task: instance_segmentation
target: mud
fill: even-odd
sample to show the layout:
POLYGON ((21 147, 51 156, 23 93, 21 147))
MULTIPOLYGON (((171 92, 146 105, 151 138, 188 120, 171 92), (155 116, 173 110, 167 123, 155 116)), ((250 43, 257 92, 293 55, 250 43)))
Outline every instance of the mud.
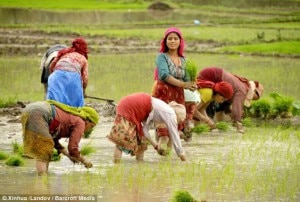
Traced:
MULTIPOLYGON (((9 28, 0 28, 0 55, 18 55, 22 56, 31 55, 42 55, 48 48, 54 44, 70 44, 70 41, 79 36, 78 34, 47 33, 40 31, 35 31, 27 29, 9 28)), ((99 35, 91 36, 87 35, 83 37, 85 38, 89 45, 89 52, 93 54, 102 53, 100 54, 127 53, 154 52, 158 51, 159 40, 157 41, 147 41, 136 38, 130 38, 126 39, 122 38, 111 38, 99 35)), ((215 42, 207 41, 209 42, 189 41, 186 46, 186 52, 204 52, 208 51, 213 48, 222 45, 215 42)))

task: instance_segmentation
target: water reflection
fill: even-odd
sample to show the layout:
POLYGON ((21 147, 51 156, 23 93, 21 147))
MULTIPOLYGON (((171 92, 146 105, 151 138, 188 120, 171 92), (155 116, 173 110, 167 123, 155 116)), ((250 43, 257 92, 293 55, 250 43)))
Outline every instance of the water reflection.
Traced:
MULTIPOLYGON (((276 129, 253 128, 244 135, 237 134, 233 129, 226 133, 215 131, 209 134, 194 136, 191 143, 182 142, 188 157, 188 162, 181 162, 175 154, 169 158, 159 157, 151 146, 145 153, 145 162, 137 163, 134 158, 128 155, 123 155, 123 162, 119 165, 113 165, 112 158, 114 145, 105 138, 111 127, 111 123, 100 123, 96 128, 90 139, 83 139, 81 145, 89 144, 98 150, 89 157, 95 166, 88 170, 82 165, 74 164, 64 156, 59 162, 50 162, 49 176, 37 177, 35 171, 35 161, 27 158, 25 166, 19 167, 8 167, 1 164, 0 174, 1 182, 0 194, 72 195, 96 195, 101 202, 159 201, 163 202, 168 201, 176 190, 187 190, 197 199, 206 199, 210 201, 262 201, 273 201, 295 199, 299 199, 299 185, 300 177, 298 173, 299 161, 295 155, 300 152, 299 145, 299 140, 291 136, 289 140, 281 141, 272 139, 272 134, 276 134, 276 129), (259 134, 266 135, 266 140, 254 141, 259 134)), ((21 126, 17 123, 14 128, 18 131, 14 139, 21 143, 21 126)), ((9 148, 11 141, 2 141, 5 148, 9 148)), ((155 131, 151 131, 152 136, 155 131)), ((285 133, 290 131, 281 131, 285 133)))

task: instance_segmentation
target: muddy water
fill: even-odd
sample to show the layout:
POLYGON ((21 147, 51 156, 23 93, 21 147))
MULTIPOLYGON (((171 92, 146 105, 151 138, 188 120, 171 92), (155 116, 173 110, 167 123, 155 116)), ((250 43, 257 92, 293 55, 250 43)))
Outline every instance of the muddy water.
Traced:
MULTIPOLYGON (((192 142, 182 142, 188 157, 188 162, 180 162, 173 152, 170 158, 159 157, 151 146, 145 154, 145 162, 137 163, 134 158, 128 155, 123 155, 123 163, 117 166, 112 163, 112 154, 114 145, 105 138, 112 125, 111 120, 102 120, 89 139, 82 139, 81 145, 89 144, 98 150, 89 156, 94 165, 91 169, 87 170, 81 165, 73 165, 65 156, 58 162, 50 162, 50 175, 46 177, 37 177, 35 171, 35 160, 25 159, 25 165, 20 167, 11 167, 5 166, 3 161, 0 161, 0 173, 1 183, 0 195, 20 194, 34 196, 58 196, 83 195, 87 197, 96 197, 98 201, 111 202, 118 201, 122 202, 141 201, 159 201, 164 202, 169 200, 176 190, 188 190, 197 200, 204 199, 210 201, 276 201, 280 200, 287 201, 299 201, 300 195, 299 156, 300 152, 299 145, 299 139, 294 139, 295 131, 282 131, 271 129, 249 128, 245 135, 238 134, 231 128, 229 132, 214 131, 209 134, 194 136, 192 142), (286 133, 290 135, 289 140, 284 140, 280 133, 286 133), (263 134, 263 138, 258 139, 258 134, 263 134), (277 135, 274 139, 273 135, 277 135)), ((21 129, 20 123, 7 123, 8 117, 1 117, 0 121, 1 139, 1 150, 12 152, 12 140, 22 144, 21 129)), ((152 129, 150 134, 155 135, 152 129)), ((65 141, 60 142, 66 145, 65 141)))

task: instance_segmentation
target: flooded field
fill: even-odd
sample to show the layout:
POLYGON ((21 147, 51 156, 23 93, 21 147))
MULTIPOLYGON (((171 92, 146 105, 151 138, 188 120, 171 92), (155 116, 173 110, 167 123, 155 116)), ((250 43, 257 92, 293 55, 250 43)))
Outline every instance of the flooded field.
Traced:
MULTIPOLYGON (((4 160, 0 160, 0 201, 7 201, 9 196, 30 197, 41 196, 47 201, 150 202, 169 202, 177 190, 186 190, 198 201, 296 201, 300 201, 300 134, 299 130, 277 126, 270 126, 263 124, 258 127, 248 127, 244 135, 239 134, 232 128, 227 132, 215 131, 200 135, 194 135, 191 142, 181 141, 187 154, 187 162, 181 162, 173 150, 170 157, 160 157, 151 146, 145 153, 144 162, 138 164, 133 157, 123 154, 121 165, 113 165, 112 158, 114 146, 106 137, 112 125, 113 117, 102 117, 91 138, 81 140, 80 147, 89 144, 97 150, 88 157, 94 166, 88 170, 82 165, 74 164, 64 156, 59 162, 50 162, 49 176, 37 177, 35 170, 35 160, 25 159, 25 165, 18 167, 6 166, 4 160)), ((274 12, 236 13, 229 11, 212 14, 208 11, 195 12, 139 12, 130 10, 121 13, 105 11, 73 12, 57 12, 26 9, 0 8, 0 24, 9 25, 0 29, 1 48, 0 69, 0 93, 4 98, 26 102, 31 102, 44 99, 43 88, 40 82, 40 72, 39 68, 41 56, 49 45, 55 43, 69 43, 77 34, 64 35, 57 33, 48 33, 39 29, 47 24, 62 25, 69 24, 79 26, 85 24, 94 24, 104 30, 110 27, 117 29, 134 28, 137 24, 141 30, 144 22, 151 27, 163 27, 174 24, 186 27, 194 26, 194 20, 199 19, 205 23, 226 23, 230 18, 232 23, 237 21, 248 22, 257 22, 262 19, 267 21, 282 17, 286 13, 274 12), (27 28, 21 29, 23 24, 30 24, 34 29, 27 28), (156 21, 164 19, 164 26, 156 21), (18 30, 10 25, 22 26, 18 30)), ((112 38, 100 35, 96 37, 87 34, 86 39, 91 43, 91 53, 89 57, 89 84, 87 88, 88 95, 115 99, 116 103, 122 96, 135 92, 150 92, 153 82, 153 71, 160 38, 146 41, 133 37, 124 39, 112 38)), ((265 86, 264 97, 273 91, 300 100, 299 73, 300 75, 299 58, 283 57, 258 57, 260 56, 209 54, 205 53, 206 49, 211 51, 222 43, 207 41, 200 41, 202 32, 195 32, 200 38, 195 41, 186 41, 186 56, 194 60, 199 70, 209 66, 221 67, 233 73, 261 82, 265 86)), ((0 115, 0 132, 1 150, 12 154, 12 142, 22 143, 22 131, 18 113, 0 115)), ((23 197, 12 201, 25 200, 23 197)), ((150 131, 154 139, 154 129, 150 131)), ((68 145, 62 139, 61 144, 68 145)), ((35 201, 31 198, 26 201, 35 201)))
MULTIPOLYGON (((300 201, 300 176, 299 172, 300 158, 300 132, 290 129, 259 127, 247 128, 247 133, 243 135, 237 133, 232 129, 228 132, 214 131, 208 134, 194 135, 192 142, 182 142, 188 158, 187 162, 181 162, 173 150, 170 157, 160 157, 152 147, 148 147, 143 163, 137 163, 134 157, 123 154, 122 162, 119 166, 112 163, 112 154, 114 146, 106 137, 111 128, 112 118, 105 118, 98 125, 90 138, 81 140, 81 146, 89 144, 98 150, 89 156, 94 166, 88 170, 82 165, 74 165, 64 156, 59 162, 50 162, 49 177, 37 177, 35 171, 35 160, 25 159, 25 165, 20 167, 8 167, 0 160, 0 167, 1 187, 0 194, 9 195, 15 194, 63 196, 80 195, 95 197, 100 201, 106 202, 159 201, 164 202, 170 200, 176 190, 188 190, 195 199, 210 201, 300 201)), ((12 154, 12 142, 16 141, 22 145, 21 123, 7 123, 8 117, 1 117, 1 149, 12 154)), ((154 130, 150 132, 154 137, 154 130)), ((60 142, 66 145, 65 141, 60 142)))

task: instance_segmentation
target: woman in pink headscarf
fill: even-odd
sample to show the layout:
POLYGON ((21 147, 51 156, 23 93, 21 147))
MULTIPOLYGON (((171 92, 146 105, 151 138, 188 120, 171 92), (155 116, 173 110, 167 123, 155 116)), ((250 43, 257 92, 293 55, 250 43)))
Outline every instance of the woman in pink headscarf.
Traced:
MULTIPOLYGON (((194 83, 189 81, 189 78, 186 72, 186 60, 183 53, 184 49, 184 40, 182 34, 180 30, 176 28, 167 29, 161 42, 161 47, 160 52, 156 58, 157 74, 157 80, 153 88, 152 96, 162 100, 167 103, 174 101, 178 103, 183 105, 185 104, 184 93, 184 89, 196 90, 196 86, 194 83)), ((169 133, 165 124, 160 123, 156 123, 156 132, 159 139, 159 144, 163 144, 167 143, 170 147, 169 133)), ((184 130, 184 121, 178 124, 179 131, 184 130)))
POLYGON ((84 104, 85 90, 87 86, 88 82, 88 61, 87 63, 88 55, 88 49, 86 41, 82 38, 76 38, 72 43, 72 47, 65 48, 59 51, 56 58, 53 61, 50 67, 50 75, 48 81, 48 89, 46 99, 53 100, 70 106, 77 107, 82 107, 84 104))

